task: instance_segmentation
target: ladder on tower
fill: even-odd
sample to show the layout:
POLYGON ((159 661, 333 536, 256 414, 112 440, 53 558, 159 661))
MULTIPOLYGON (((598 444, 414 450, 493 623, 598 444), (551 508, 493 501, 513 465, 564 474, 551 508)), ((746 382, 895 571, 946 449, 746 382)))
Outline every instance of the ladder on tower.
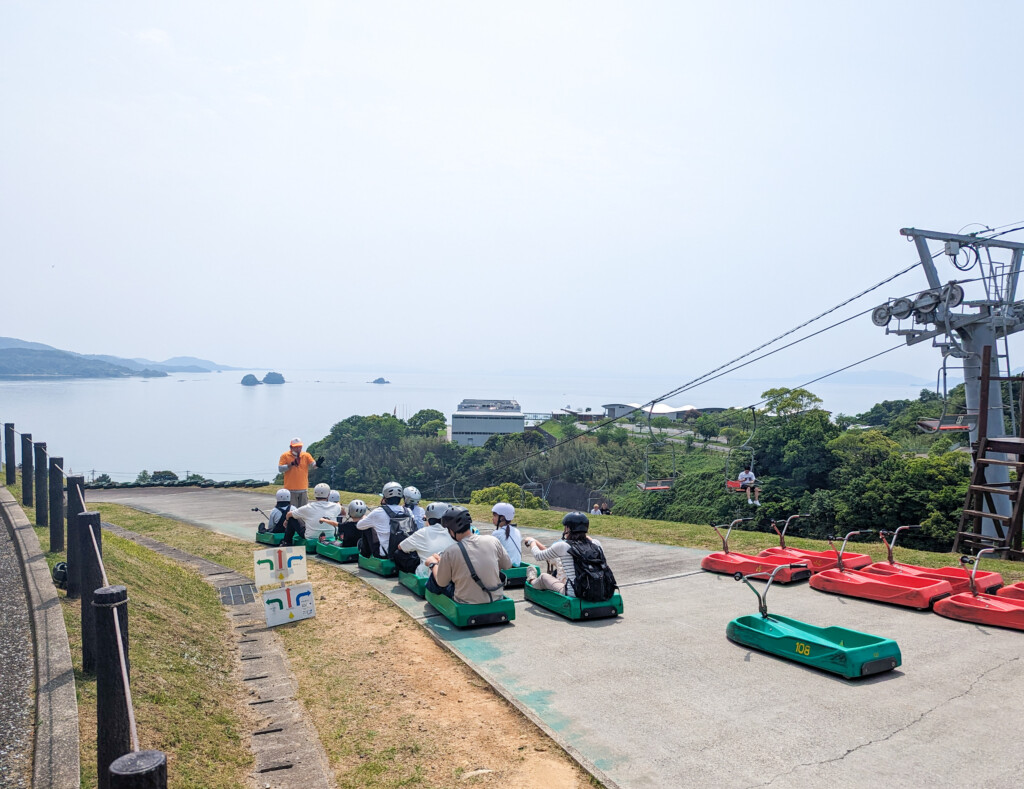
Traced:
MULTIPOLYGON (((1019 383, 1024 381, 1024 376, 991 376, 990 370, 992 347, 987 345, 983 351, 978 422, 978 440, 974 447, 974 463, 953 549, 955 553, 968 548, 975 551, 985 548, 993 548, 1006 559, 1024 559, 1022 548, 1022 520, 1024 516, 1024 412, 1014 416, 1013 422, 1017 435, 988 436, 989 383, 995 381, 1010 381, 1019 383), (992 466, 1006 466, 1016 473, 1017 479, 1004 483, 986 481, 986 470, 992 466), (996 496, 1007 496, 1012 505, 1011 515, 1003 515, 998 512, 995 504, 996 496), (996 535, 983 535, 982 523, 984 519, 991 519, 996 535), (970 523, 970 530, 964 528, 970 523)), ((995 428, 1002 432, 1003 424, 995 428)))

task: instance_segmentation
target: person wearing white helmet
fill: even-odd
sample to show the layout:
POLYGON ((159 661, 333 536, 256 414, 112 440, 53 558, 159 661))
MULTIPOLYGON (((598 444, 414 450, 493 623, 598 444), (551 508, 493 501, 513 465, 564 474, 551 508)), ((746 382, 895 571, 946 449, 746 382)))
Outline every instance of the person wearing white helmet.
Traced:
POLYGON ((286 489, 282 488, 277 491, 276 496, 276 506, 268 513, 268 522, 263 531, 269 533, 282 533, 286 531, 286 516, 293 508, 290 502, 290 492, 286 489))
POLYGON ((403 489, 399 483, 393 481, 385 484, 382 489, 381 504, 358 523, 357 528, 364 533, 360 543, 360 552, 366 557, 392 558, 400 542, 416 531, 415 520, 411 511, 402 505, 403 489))
POLYGON ((315 460, 310 454, 303 451, 303 441, 299 438, 293 438, 290 443, 289 451, 282 454, 279 459, 278 471, 283 474, 283 488, 289 490, 293 507, 300 507, 308 503, 308 477, 309 471, 323 464, 323 456, 315 460))
POLYGON ((329 502, 330 488, 327 483, 318 483, 314 489, 315 501, 300 507, 288 513, 288 527, 286 531, 284 541, 286 545, 291 544, 291 535, 296 531, 302 530, 305 539, 318 539, 321 534, 326 533, 334 534, 334 527, 321 523, 319 519, 324 518, 336 521, 342 510, 340 503, 329 502))
POLYGON ((435 502, 426 507, 425 514, 428 526, 418 530, 412 535, 401 542, 396 553, 396 563, 402 568, 398 561, 406 555, 413 554, 419 557, 419 562, 414 571, 417 576, 425 578, 429 576, 430 572, 426 566, 425 561, 433 554, 441 554, 448 547, 454 543, 446 528, 441 525, 441 519, 450 508, 449 504, 442 502, 435 502))
POLYGON ((423 529, 425 525, 424 521, 425 511, 419 504, 422 497, 419 489, 414 486, 406 486, 403 491, 403 497, 405 506, 412 512, 416 525, 417 530, 423 529))
POLYGON ((518 567, 522 564, 521 532, 514 522, 515 516, 515 509, 511 504, 504 502, 499 502, 492 507, 492 522, 494 526, 493 536, 497 538, 513 561, 513 567, 518 567))
POLYGON ((326 524, 337 527, 337 534, 335 540, 328 540, 325 535, 321 535, 320 542, 327 542, 345 548, 357 547, 360 535, 357 523, 368 513, 368 506, 360 499, 353 499, 343 510, 343 520, 339 521, 326 518, 321 518, 320 522, 326 524))

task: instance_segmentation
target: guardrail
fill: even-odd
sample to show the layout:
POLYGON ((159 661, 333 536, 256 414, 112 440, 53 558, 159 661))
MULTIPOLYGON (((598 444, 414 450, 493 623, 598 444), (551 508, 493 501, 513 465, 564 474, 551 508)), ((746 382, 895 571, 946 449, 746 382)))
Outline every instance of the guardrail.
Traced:
MULTIPOLYGON (((35 500, 36 525, 49 528, 51 552, 65 550, 65 519, 67 526, 67 598, 81 598, 82 662, 83 672, 97 676, 97 772, 99 789, 167 789, 167 761, 164 752, 140 749, 131 692, 128 629, 128 596, 126 586, 110 584, 102 558, 102 533, 100 513, 88 511, 84 495, 85 477, 65 474, 63 458, 49 455, 45 442, 33 442, 31 434, 21 433, 22 500, 23 506, 32 506, 35 500), (65 508, 65 479, 68 500, 65 508)), ((7 485, 16 482, 15 436, 17 432, 13 423, 4 423, 4 445, 7 485)))

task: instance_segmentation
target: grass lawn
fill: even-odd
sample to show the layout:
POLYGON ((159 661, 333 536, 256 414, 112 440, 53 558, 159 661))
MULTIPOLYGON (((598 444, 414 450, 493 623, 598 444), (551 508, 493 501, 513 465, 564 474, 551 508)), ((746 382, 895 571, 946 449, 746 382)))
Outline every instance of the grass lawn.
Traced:
MULTIPOLYGON (((255 764, 245 738, 251 728, 245 721, 244 701, 247 692, 235 678, 227 634, 229 626, 216 592, 195 573, 129 541, 103 533, 103 556, 109 582, 128 587, 131 685, 141 747, 164 751, 168 757, 169 784, 176 787, 248 787, 247 775, 255 764)), ((57 590, 69 637, 78 700, 82 787, 96 787, 96 680, 81 671, 80 600, 68 600, 62 591, 57 590)), ((64 552, 49 553, 49 528, 34 528, 50 565, 67 558, 64 552)), ((23 508, 30 522, 34 522, 35 508, 23 508)), ((17 498, 21 497, 20 483, 9 488, 17 498)))

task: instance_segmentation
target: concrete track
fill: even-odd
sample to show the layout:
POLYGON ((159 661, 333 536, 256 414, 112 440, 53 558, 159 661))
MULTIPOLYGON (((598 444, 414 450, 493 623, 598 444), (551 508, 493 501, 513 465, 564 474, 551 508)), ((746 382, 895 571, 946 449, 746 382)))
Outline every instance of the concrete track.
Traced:
MULTIPOLYGON (((934 614, 822 594, 804 584, 772 587, 768 608, 817 625, 839 625, 897 639, 903 654, 903 667, 870 680, 848 681, 730 643, 724 636, 729 619, 756 611, 756 599, 743 584, 699 570, 702 551, 605 538, 601 539, 622 590, 626 615, 612 620, 574 624, 529 603, 516 590, 517 616, 514 625, 461 632, 393 580, 376 577, 351 565, 336 565, 340 571, 356 573, 429 628, 609 785, 624 787, 819 787, 823 785, 910 787, 965 786, 1016 787, 1024 781, 1024 756, 1015 742, 1015 714, 1024 708, 1024 633, 949 621, 934 614)), ((251 541, 257 521, 250 506, 273 507, 271 496, 243 492, 140 489, 129 491, 89 491, 89 501, 115 501, 251 541)), ((524 529, 548 542, 552 533, 524 529)))

